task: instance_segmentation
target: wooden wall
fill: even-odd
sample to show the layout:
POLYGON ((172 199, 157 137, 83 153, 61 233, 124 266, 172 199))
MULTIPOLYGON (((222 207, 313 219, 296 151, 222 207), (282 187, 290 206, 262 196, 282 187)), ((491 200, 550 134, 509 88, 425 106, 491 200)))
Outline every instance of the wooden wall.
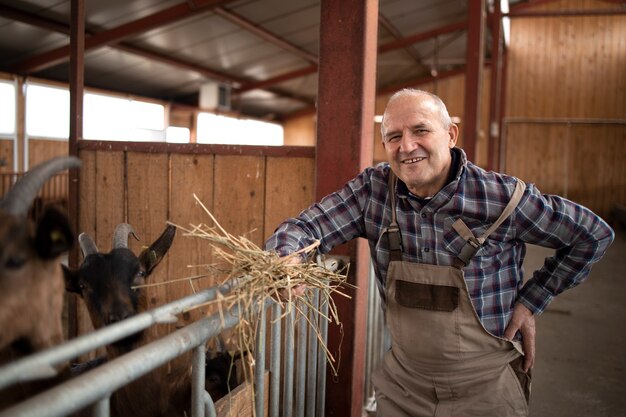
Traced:
MULTIPOLYGON (((133 226, 141 240, 137 242, 130 238, 129 246, 136 253, 156 239, 164 229, 168 220, 183 227, 204 223, 211 224, 209 217, 194 198, 194 193, 228 232, 236 236, 245 236, 260 247, 283 219, 297 215, 299 211, 313 202, 314 153, 312 148, 275 148, 196 145, 132 144, 125 143, 80 141, 80 156, 84 164, 80 171, 79 194, 79 230, 91 234, 100 250, 109 251, 114 227, 121 222, 127 222, 133 226)), ((209 243, 194 237, 185 237, 179 229, 173 244, 166 258, 150 278, 151 282, 162 282, 206 273, 206 269, 198 266, 209 264, 214 261, 209 243)), ((152 307, 189 295, 193 290, 189 281, 149 288, 149 302, 152 307)), ((91 330, 90 321, 82 305, 78 312, 79 333, 91 330)), ((193 283, 194 289, 203 289, 216 284, 215 278, 204 278, 193 283)), ((190 313, 180 325, 185 324, 210 310, 204 309, 190 313)), ((170 330, 162 329, 158 333, 163 334, 170 330)))
MULTIPOLYGON (((537 17, 512 19, 512 25, 508 64, 507 108, 506 112, 504 170, 529 182, 536 183, 543 192, 560 194, 585 205, 607 219, 614 204, 626 204, 626 79, 624 75, 626 71, 626 14, 576 17, 537 17)), ((533 11, 550 10, 571 10, 619 8, 606 2, 583 0, 563 0, 536 7, 533 11)))

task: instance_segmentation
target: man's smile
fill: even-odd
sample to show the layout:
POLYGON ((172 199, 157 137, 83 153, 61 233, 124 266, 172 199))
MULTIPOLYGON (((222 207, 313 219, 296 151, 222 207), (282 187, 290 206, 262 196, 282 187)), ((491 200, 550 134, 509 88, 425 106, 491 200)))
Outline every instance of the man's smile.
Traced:
POLYGON ((426 159, 426 157, 413 157, 415 158, 405 159, 401 161, 404 164, 411 164, 419 162, 426 159))

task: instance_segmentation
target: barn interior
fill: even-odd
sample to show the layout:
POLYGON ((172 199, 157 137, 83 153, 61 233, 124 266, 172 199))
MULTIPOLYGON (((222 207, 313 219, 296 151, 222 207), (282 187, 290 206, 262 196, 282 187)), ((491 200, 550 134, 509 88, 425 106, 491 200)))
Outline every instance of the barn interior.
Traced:
MULTIPOLYGON (((261 245, 280 222, 341 186, 364 168, 385 161, 379 118, 391 93, 403 88, 418 88, 440 95, 461 131, 458 146, 479 166, 519 177, 545 193, 561 195, 591 209, 616 228, 616 240, 586 283, 559 297, 538 320, 537 352, 531 416, 616 416, 626 414, 626 389, 623 324, 626 317, 623 253, 626 247, 626 3, 619 0, 377 0, 0 0, 0 87, 10 95, 0 97, 0 197, 16 178, 35 165, 56 156, 73 155, 84 161, 81 170, 64 175, 45 188, 37 205, 60 203, 68 209, 75 230, 91 234, 98 245, 108 248, 116 223, 132 223, 142 241, 129 243, 136 250, 158 237, 167 221, 185 225, 206 220, 193 195, 215 215, 225 229, 261 245), (161 106, 162 126, 141 132, 126 130, 118 138, 90 137, 82 117, 87 93, 161 106), (36 129, 53 121, 29 121, 29 93, 35 85, 62 90, 67 109, 61 119, 67 131, 55 137, 36 129), (281 130, 279 144, 257 143, 255 130, 245 132, 246 145, 224 136, 213 137, 202 124, 210 116, 225 116, 230 120, 264 122, 281 130), (167 128, 183 129, 183 140, 168 140, 167 128)), ((360 417, 372 392, 366 369, 371 353, 370 261, 366 242, 359 241, 337 248, 336 254, 351 257, 351 299, 337 300, 344 327, 329 329, 329 343, 342 358, 340 374, 327 380, 326 414, 360 417)), ((211 262, 213 256, 207 244, 178 237, 154 278, 156 283, 186 276, 190 266, 211 262)), ((71 295, 67 299, 67 338, 87 333, 93 329, 83 303, 71 295)), ((152 307, 190 294, 189 284, 151 287, 152 307)), ((543 263, 547 251, 530 246, 526 266, 527 274, 543 263)), ((105 124, 117 125, 122 114, 111 105, 105 109, 105 124)), ((196 310, 183 319, 189 324, 205 313, 196 310)), ((208 277, 197 282, 198 289, 217 284, 208 277)), ((78 248, 69 254, 70 265, 79 263, 78 248)))

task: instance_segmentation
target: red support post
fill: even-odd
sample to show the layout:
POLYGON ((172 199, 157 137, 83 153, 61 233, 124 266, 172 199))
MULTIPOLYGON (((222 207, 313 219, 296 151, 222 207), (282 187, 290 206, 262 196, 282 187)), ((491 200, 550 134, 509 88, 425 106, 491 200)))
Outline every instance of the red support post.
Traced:
MULTIPOLYGON (((378 12, 378 0, 321 0, 318 101, 317 106, 316 184, 316 195, 318 199, 340 188, 343 184, 372 163, 376 76, 378 12)), ((349 256, 352 264, 349 282, 358 286, 356 290, 346 289, 352 299, 337 296, 335 300, 343 329, 331 324, 329 330, 329 347, 335 358, 341 359, 338 376, 327 378, 326 416, 360 417, 363 404, 363 388, 369 264, 366 241, 351 242, 336 249, 334 253, 349 256)))
POLYGON ((465 97, 464 114, 461 127, 463 132, 463 147, 469 160, 475 161, 476 155, 476 147, 480 123, 480 97, 481 93, 484 50, 484 36, 485 6, 485 0, 468 0, 468 27, 466 59, 465 97))

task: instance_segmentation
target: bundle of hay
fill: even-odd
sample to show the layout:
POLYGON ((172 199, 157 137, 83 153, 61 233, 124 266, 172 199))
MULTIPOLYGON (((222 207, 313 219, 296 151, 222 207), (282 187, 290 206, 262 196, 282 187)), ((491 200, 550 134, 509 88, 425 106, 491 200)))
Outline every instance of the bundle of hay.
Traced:
MULTIPOLYGON (((242 354, 253 350, 259 312, 268 299, 271 298, 283 306, 283 317, 296 311, 297 319, 307 320, 309 326, 318 336, 321 348, 325 350, 330 365, 336 373, 335 360, 320 337, 318 323, 323 320, 340 324, 336 306, 332 298, 333 294, 350 297, 341 291, 341 287, 351 285, 346 282, 347 267, 337 271, 332 271, 313 261, 316 257, 318 242, 287 257, 280 257, 274 252, 265 251, 245 237, 237 237, 227 232, 194 194, 195 198, 209 217, 212 225, 204 223, 188 227, 172 224, 182 231, 184 236, 201 239, 209 241, 215 256, 221 261, 217 264, 197 266, 207 269, 209 275, 217 276, 222 283, 231 280, 236 283, 233 290, 225 295, 220 294, 211 304, 216 304, 220 314, 236 305, 242 313, 242 319, 234 330, 237 348, 242 354), (312 297, 313 289, 319 289, 319 303, 313 304, 312 297), (294 296, 294 288, 305 288, 303 296, 294 296), (318 320, 311 320, 311 311, 316 313, 318 320), (303 314, 303 305, 307 307, 309 314, 303 314)), ((198 275, 184 279, 199 278, 207 275, 198 275)))

